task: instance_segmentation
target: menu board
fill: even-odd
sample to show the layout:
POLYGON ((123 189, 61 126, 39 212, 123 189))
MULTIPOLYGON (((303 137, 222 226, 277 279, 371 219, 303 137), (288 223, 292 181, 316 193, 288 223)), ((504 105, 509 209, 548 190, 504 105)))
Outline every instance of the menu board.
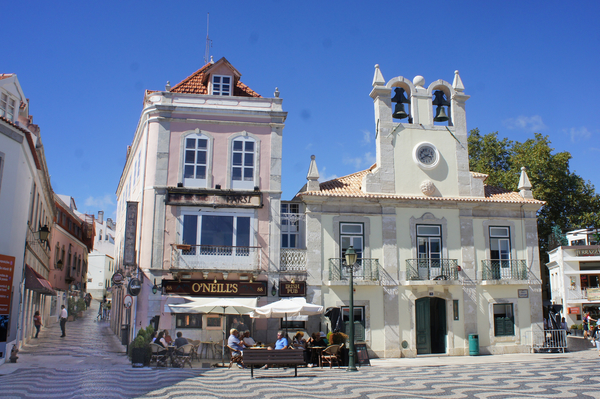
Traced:
POLYGON ((361 366, 368 365, 370 366, 370 361, 366 344, 362 343, 356 343, 355 346, 356 359, 357 363, 361 366))
POLYGON ((14 268, 15 262, 15 258, 11 256, 0 255, 0 342, 6 342, 8 329, 10 320, 10 310, 14 268))

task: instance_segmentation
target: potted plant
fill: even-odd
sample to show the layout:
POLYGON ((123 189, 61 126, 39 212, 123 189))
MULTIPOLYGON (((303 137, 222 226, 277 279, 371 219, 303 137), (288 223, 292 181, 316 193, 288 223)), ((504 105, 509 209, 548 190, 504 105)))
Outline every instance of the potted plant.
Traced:
POLYGON ((66 319, 70 322, 75 320, 75 318, 77 311, 77 307, 76 302, 74 298, 69 298, 68 301, 67 307, 68 315, 68 319, 66 319))
POLYGON ((150 364, 150 360, 152 354, 150 346, 150 341, 154 328, 151 326, 149 326, 145 329, 140 329, 135 339, 131 343, 129 347, 129 355, 131 359, 133 367, 143 367, 150 364))
POLYGON ((85 309, 85 302, 83 298, 79 298, 77 301, 76 305, 77 309, 77 317, 83 317, 83 313, 85 309))

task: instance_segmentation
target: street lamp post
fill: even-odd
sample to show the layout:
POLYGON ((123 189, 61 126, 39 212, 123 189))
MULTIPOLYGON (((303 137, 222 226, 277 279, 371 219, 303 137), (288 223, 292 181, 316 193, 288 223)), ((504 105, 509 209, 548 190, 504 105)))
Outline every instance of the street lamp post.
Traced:
POLYGON ((355 251, 351 245, 345 252, 346 264, 346 268, 350 271, 349 282, 349 290, 350 288, 349 297, 349 325, 350 329, 349 334, 349 339, 348 372, 355 372, 359 370, 355 367, 354 351, 355 353, 354 338, 354 317, 353 294, 354 289, 353 286, 353 270, 357 259, 357 255, 355 251))

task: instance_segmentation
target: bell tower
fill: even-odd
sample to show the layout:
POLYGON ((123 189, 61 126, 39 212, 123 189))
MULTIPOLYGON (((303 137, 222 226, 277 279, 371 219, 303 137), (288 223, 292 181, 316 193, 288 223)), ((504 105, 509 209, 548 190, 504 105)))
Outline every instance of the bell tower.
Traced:
POLYGON ((454 73, 453 84, 438 79, 426 87, 423 76, 416 76, 412 81, 400 76, 385 81, 377 64, 372 84, 373 88, 370 94, 374 101, 376 141, 376 168, 364 177, 362 187, 365 193, 385 193, 412 196, 450 197, 483 196, 483 186, 481 181, 474 181, 469 169, 465 103, 469 96, 464 94, 464 87, 458 71, 454 73))

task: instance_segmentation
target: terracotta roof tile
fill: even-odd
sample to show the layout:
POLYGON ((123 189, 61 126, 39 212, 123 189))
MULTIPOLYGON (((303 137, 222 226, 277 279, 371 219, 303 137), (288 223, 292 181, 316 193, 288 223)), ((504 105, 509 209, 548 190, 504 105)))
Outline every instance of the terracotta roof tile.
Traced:
POLYGON ((361 189, 363 178, 375 168, 375 164, 371 168, 345 176, 320 183, 320 191, 311 191, 299 192, 295 197, 314 196, 320 196, 358 198, 387 199, 410 200, 445 201, 478 202, 526 203, 543 205, 546 202, 538 200, 522 198, 518 192, 513 192, 490 186, 484 185, 485 191, 485 197, 440 197, 418 196, 394 194, 364 193, 361 189))
MULTIPOLYGON (((175 93, 198 94, 208 94, 208 88, 205 82, 206 75, 205 72, 214 64, 208 63, 176 85, 171 88, 170 92, 175 93)), ((242 82, 238 80, 234 89, 233 96, 254 97, 262 97, 257 93, 255 92, 242 82)))

